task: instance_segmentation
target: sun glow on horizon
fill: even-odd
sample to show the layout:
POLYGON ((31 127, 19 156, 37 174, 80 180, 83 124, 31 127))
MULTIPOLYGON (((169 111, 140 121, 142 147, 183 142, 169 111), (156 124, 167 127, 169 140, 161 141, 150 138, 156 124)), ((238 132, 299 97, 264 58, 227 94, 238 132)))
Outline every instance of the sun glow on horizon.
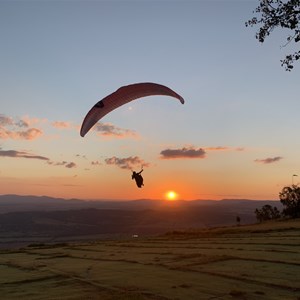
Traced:
POLYGON ((176 200, 178 196, 178 194, 176 192, 172 191, 168 191, 165 195, 167 199, 167 200, 172 201, 176 200))

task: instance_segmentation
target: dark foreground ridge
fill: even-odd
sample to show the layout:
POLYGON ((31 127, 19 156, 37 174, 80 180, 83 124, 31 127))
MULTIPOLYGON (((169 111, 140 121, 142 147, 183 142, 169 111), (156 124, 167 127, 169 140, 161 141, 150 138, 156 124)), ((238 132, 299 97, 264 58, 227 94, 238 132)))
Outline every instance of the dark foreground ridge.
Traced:
POLYGON ((300 223, 298 219, 288 221, 272 221, 260 224, 173 232, 161 236, 101 240, 61 243, 36 243, 20 249, 0 250, 0 275, 1 295, 3 299, 60 299, 144 300, 201 299, 205 300, 220 299, 263 300, 300 299, 299 273, 300 269, 300 223))

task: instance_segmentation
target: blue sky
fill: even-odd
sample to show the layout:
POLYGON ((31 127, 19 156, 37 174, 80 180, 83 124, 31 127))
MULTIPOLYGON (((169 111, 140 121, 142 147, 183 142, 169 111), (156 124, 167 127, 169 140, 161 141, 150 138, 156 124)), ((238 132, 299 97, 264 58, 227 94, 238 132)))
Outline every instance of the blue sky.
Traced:
POLYGON ((62 197, 95 198, 161 198, 167 190, 173 189, 184 199, 208 198, 212 199, 231 198, 276 199, 282 186, 291 183, 291 176, 299 171, 300 165, 298 157, 300 142, 297 138, 299 102, 298 95, 300 65, 291 72, 286 72, 279 63, 286 53, 293 52, 293 45, 285 47, 284 32, 277 30, 261 45, 255 38, 256 28, 245 28, 245 21, 251 18, 258 1, 223 1, 0 1, 1 70, 0 81, 1 116, 0 121, 0 193, 43 194, 62 197), (124 135, 104 136, 92 131, 83 138, 79 137, 79 128, 86 113, 97 101, 124 85, 137 82, 155 82, 169 86, 185 98, 186 102, 183 106, 167 97, 153 97, 133 102, 106 116, 103 121, 124 135), (149 164, 144 173, 145 185, 144 189, 136 189, 130 178, 130 171, 117 164, 109 165, 104 160, 113 157, 121 159, 138 158, 131 168, 138 169, 143 165, 149 164), (205 155, 193 158, 162 159, 160 152, 175 149, 205 150, 205 155), (20 126, 21 120, 28 126, 20 126))

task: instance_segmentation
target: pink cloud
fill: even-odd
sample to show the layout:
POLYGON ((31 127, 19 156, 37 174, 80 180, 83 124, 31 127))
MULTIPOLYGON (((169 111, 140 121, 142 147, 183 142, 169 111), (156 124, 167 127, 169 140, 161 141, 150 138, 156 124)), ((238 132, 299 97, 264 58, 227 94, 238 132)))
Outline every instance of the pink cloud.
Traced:
POLYGON ((135 131, 127 129, 120 128, 112 124, 108 123, 97 123, 93 128, 93 130, 97 132, 100 136, 108 137, 123 138, 136 138, 139 136, 138 135, 135 131))
POLYGON ((48 122, 48 120, 44 118, 43 119, 37 118, 31 118, 28 116, 23 116, 21 119, 22 122, 26 123, 28 127, 33 126, 31 125, 46 123, 48 122))
POLYGON ((25 131, 19 132, 17 132, 17 136, 18 134, 19 138, 28 140, 32 140, 37 138, 41 136, 42 135, 42 131, 36 128, 31 128, 25 131))
POLYGON ((2 114, 0 114, 0 126, 10 126, 14 124, 13 119, 10 117, 6 116, 2 114))
POLYGON ((214 151, 226 151, 230 150, 230 148, 225 146, 219 146, 215 147, 205 147, 205 150, 214 151))
POLYGON ((12 139, 16 140, 20 139, 29 140, 33 140, 41 136, 44 133, 39 129, 35 128, 31 128, 23 131, 16 131, 8 130, 2 127, 0 127, 0 139, 12 139))
POLYGON ((66 129, 71 128, 71 124, 70 122, 58 121, 54 121, 56 122, 52 122, 52 126, 59 129, 66 129))
POLYGON ((27 140, 33 140, 39 137, 43 134, 42 130, 41 130, 37 128, 29 128, 30 124, 30 119, 26 120, 26 118, 25 117, 21 119, 15 120, 12 118, 4 115, 0 115, 0 139, 12 139, 16 140, 20 139, 27 140), (22 129, 24 130, 20 130, 20 128, 22 129))

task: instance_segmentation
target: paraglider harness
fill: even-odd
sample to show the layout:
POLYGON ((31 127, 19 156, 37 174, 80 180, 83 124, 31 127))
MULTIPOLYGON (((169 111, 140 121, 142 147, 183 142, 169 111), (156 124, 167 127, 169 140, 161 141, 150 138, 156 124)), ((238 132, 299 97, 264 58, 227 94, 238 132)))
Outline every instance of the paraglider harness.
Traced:
POLYGON ((137 173, 134 171, 133 170, 132 179, 135 179, 137 185, 140 189, 144 184, 143 183, 143 176, 142 178, 141 173, 143 172, 143 168, 141 171, 137 173))

